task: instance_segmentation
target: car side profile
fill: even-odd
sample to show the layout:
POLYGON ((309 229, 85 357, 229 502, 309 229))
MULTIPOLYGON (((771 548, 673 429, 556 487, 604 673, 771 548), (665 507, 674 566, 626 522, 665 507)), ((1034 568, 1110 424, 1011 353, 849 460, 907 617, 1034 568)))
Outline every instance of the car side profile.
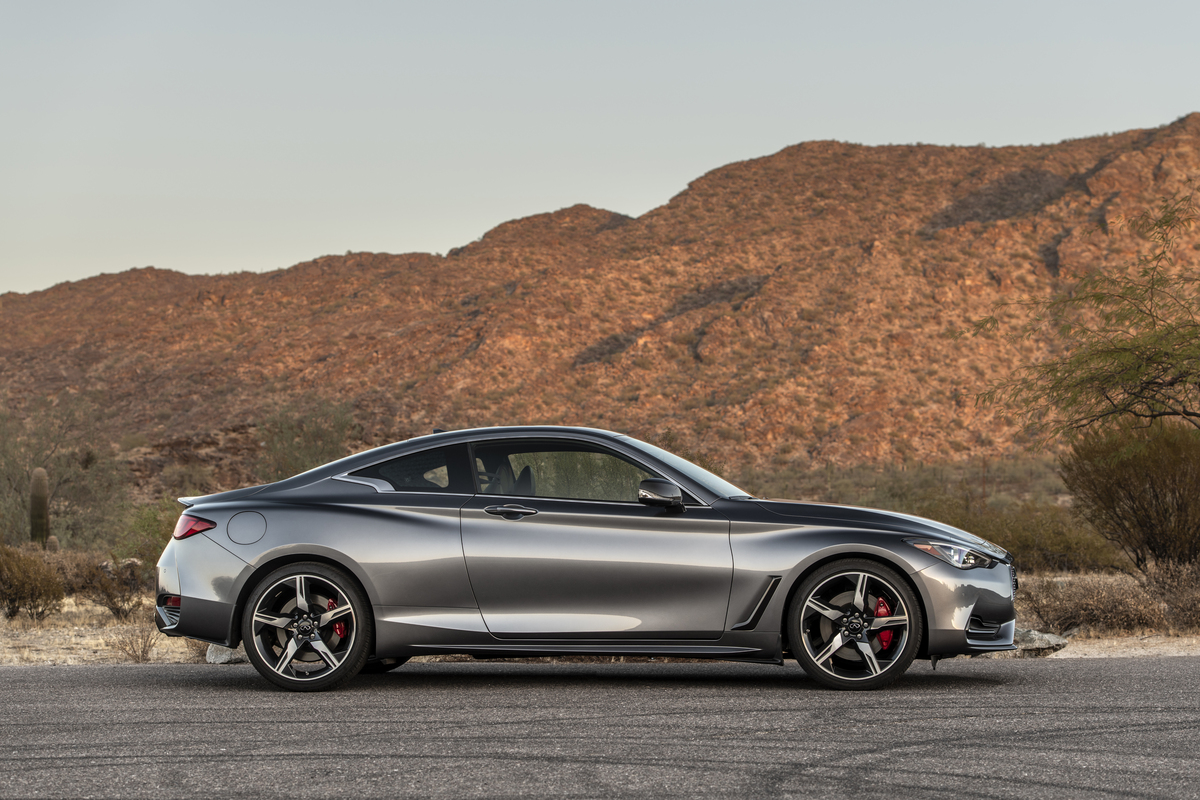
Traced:
POLYGON ((530 426, 439 432, 357 454, 273 484, 180 500, 187 507, 157 565, 156 620, 161 632, 235 647, 240 641, 257 672, 278 687, 302 691, 333 688, 363 670, 390 670, 422 654, 463 654, 484 658, 577 655, 681 656, 782 664, 790 656, 819 684, 838 689, 874 689, 897 679, 913 661, 1013 649, 1015 572, 1008 552, 974 535, 927 519, 868 509, 757 498, 687 460, 629 436, 587 428, 530 426))

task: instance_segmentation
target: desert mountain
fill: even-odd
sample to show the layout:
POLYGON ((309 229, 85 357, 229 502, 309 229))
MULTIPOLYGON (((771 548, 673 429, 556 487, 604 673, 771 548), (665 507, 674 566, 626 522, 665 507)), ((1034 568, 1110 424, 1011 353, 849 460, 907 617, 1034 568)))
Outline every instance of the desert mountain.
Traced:
POLYGON ((0 295, 0 391, 16 414, 34 397, 84 391, 104 399, 114 442, 135 433, 146 444, 128 453, 143 484, 174 461, 200 460, 215 465, 224 488, 247 481, 256 423, 278 404, 307 395, 352 402, 364 447, 441 428, 539 422, 590 425, 645 435, 668 428, 738 467, 782 469, 826 461, 846 463, 1000 455, 1022 447, 1019 426, 1000 409, 975 407, 974 395, 990 381, 1055 350, 1056 342, 952 337, 999 302, 1065 289, 1080 272, 1128 263, 1139 240, 1096 232, 1117 215, 1136 213, 1200 174, 1200 113, 1162 127, 1038 146, 1005 147, 879 146, 810 141, 755 160, 726 165, 699 178, 664 205, 636 218, 580 205, 505 223, 446 255, 354 253, 323 257, 271 273, 192 276, 148 267, 59 285, 40 293, 0 295))

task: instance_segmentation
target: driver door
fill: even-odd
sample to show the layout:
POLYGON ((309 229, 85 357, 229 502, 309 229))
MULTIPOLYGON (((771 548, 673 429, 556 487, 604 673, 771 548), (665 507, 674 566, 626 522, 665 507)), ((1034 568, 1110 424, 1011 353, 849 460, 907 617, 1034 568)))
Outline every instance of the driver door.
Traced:
POLYGON ((724 629, 733 569, 728 519, 698 502, 679 510, 645 506, 636 501, 640 480, 661 477, 623 455, 593 443, 563 440, 539 441, 514 439, 476 443, 472 452, 482 491, 461 508, 462 541, 470 582, 489 632, 500 638, 547 639, 719 639, 724 629))

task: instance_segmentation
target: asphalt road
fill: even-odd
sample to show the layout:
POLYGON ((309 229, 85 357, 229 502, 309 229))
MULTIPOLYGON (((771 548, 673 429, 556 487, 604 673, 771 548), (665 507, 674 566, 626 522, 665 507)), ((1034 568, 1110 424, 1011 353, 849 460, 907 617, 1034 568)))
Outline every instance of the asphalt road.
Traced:
POLYGON ((1200 797, 1200 657, 1050 660, 952 660, 933 671, 920 661, 893 688, 864 694, 821 691, 793 665, 672 664, 552 665, 495 662, 408 665, 388 675, 361 677, 341 691, 293 695, 269 688, 249 667, 200 665, 0 667, 0 797, 379 797, 556 797, 671 796, 871 798, 936 797, 1200 797))

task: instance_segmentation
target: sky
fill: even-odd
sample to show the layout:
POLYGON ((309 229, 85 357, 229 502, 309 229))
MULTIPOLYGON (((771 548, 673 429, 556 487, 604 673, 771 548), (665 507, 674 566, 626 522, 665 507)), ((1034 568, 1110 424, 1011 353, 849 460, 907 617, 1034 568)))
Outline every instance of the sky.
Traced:
POLYGON ((1036 144, 1166 124, 1200 108, 1200 2, 872 2, 566 2, 472 0, 431 2, 77 2, 0 0, 0 292, 32 292, 66 281, 150 265, 189 273, 264 271, 347 251, 444 253, 511 219, 583 203, 635 216, 665 203, 697 177, 724 164, 770 154, 801 141, 832 139, 857 143, 1036 144))

